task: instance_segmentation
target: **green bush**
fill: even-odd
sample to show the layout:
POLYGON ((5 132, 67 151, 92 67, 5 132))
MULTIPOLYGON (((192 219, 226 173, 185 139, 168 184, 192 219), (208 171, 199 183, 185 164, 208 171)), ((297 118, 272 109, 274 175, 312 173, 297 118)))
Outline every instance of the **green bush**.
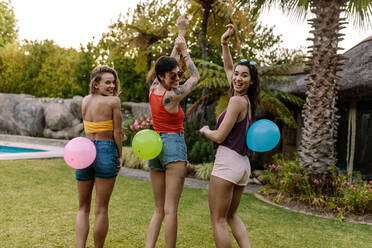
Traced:
POLYGON ((213 169, 213 163, 202 163, 204 164, 196 165, 195 167, 196 171, 195 176, 197 179, 204 180, 209 180, 213 169))
POLYGON ((277 154, 273 158, 274 163, 268 166, 265 170, 265 176, 264 181, 268 186, 260 192, 264 194, 274 194, 274 202, 279 203, 287 197, 300 200, 306 203, 319 207, 327 208, 332 211, 335 211, 342 215, 347 212, 364 214, 367 213, 372 213, 372 181, 368 182, 362 180, 360 174, 353 180, 345 174, 338 174, 337 168, 333 166, 330 173, 320 175, 318 174, 311 174, 308 170, 301 167, 298 158, 291 160, 287 159, 282 155, 277 154))
MULTIPOLYGON (((213 142, 203 136, 199 132, 200 127, 201 129, 200 123, 193 122, 189 123, 186 122, 184 125, 185 133, 185 141, 187 146, 188 154, 188 159, 190 163, 195 164, 213 162, 215 157, 216 151, 213 147, 213 142)), ((215 120, 209 120, 208 125, 213 128, 215 124, 215 120)))

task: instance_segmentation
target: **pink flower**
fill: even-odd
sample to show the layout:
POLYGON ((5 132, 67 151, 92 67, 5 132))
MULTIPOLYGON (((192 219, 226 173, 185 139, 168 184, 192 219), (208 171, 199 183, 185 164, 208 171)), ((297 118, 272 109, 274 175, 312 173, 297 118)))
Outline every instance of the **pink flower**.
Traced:
POLYGON ((297 174, 293 174, 293 179, 298 179, 298 175, 297 174))
POLYGON ((355 185, 356 188, 360 188, 360 185, 358 184, 355 185))
POLYGON ((129 126, 131 130, 134 130, 134 126, 132 125, 129 126))
POLYGON ((136 130, 140 129, 138 128, 140 127, 136 124, 134 124, 135 131, 136 130))
POLYGON ((315 184, 319 184, 320 182, 320 180, 316 179, 314 181, 315 184))
POLYGON ((367 183, 370 184, 372 185, 372 180, 371 180, 367 183))
POLYGON ((354 192, 355 192, 355 189, 351 184, 350 189, 351 190, 354 192))
POLYGON ((349 185, 348 182, 344 181, 342 184, 342 187, 345 187, 349 185))
POLYGON ((372 192, 372 188, 370 188, 369 191, 372 192))
POLYGON ((280 185, 284 184, 283 183, 282 179, 281 181, 280 179, 280 185))
POLYGON ((369 197, 368 199, 368 196, 365 196, 364 199, 366 201, 368 201, 369 197))
POLYGON ((277 171, 280 171, 282 168, 282 166, 278 165, 276 168, 277 171))
POLYGON ((271 165, 269 165, 269 170, 271 171, 275 169, 275 165, 273 164, 271 165))

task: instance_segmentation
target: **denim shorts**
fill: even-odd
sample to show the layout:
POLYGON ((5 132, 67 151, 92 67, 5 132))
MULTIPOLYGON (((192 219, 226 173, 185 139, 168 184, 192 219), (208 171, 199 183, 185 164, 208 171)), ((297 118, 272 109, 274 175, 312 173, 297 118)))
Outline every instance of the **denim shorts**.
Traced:
POLYGON ((113 178, 117 176, 118 155, 116 145, 114 141, 106 140, 91 140, 95 144, 96 150, 96 157, 94 161, 91 165, 86 168, 82 169, 76 169, 76 180, 84 181, 88 180, 92 180, 95 178, 113 178))
POLYGON ((161 152, 157 157, 153 159, 148 161, 148 167, 159 170, 165 170, 165 166, 169 163, 179 161, 183 161, 187 162, 187 149, 184 138, 184 133, 159 133, 162 140, 163 147, 161 152))

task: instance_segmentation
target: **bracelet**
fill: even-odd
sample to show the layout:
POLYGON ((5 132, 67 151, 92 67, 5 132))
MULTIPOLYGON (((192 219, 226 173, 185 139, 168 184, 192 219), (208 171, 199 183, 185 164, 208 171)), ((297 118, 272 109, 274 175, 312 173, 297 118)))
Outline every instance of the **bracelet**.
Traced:
POLYGON ((228 45, 228 42, 226 41, 221 41, 221 45, 228 45))
POLYGON ((183 60, 184 60, 185 63, 188 59, 192 59, 191 58, 189 54, 185 56, 183 60))

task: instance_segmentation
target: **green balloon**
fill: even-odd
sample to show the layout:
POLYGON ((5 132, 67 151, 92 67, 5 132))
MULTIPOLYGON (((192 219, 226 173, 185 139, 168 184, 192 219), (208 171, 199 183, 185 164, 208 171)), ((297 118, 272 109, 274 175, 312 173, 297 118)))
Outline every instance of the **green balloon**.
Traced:
POLYGON ((139 158, 147 160, 153 159, 159 155, 162 149, 162 140, 159 134, 157 133, 153 130, 148 129, 144 129, 144 130, 139 131, 134 137, 132 141, 132 148, 134 152, 139 158))

